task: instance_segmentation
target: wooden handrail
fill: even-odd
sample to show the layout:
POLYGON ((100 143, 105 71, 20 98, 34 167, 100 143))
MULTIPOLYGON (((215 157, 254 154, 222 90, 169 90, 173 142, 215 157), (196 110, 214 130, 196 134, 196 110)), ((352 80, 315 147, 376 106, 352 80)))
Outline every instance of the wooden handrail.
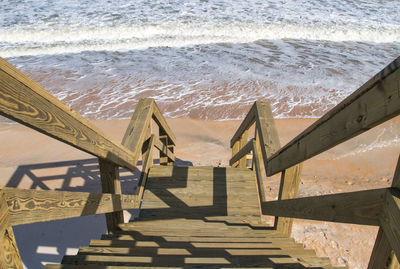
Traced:
POLYGON ((88 153, 103 159, 109 160, 118 165, 131 170, 135 169, 136 163, 132 152, 104 134, 103 132, 42 88, 42 87, 0 57, 0 114, 10 119, 18 122, 56 139, 88 153))
POLYGON ((275 229, 284 234, 290 236, 293 218, 298 218, 381 226, 378 235, 370 261, 369 269, 383 268, 386 264, 393 249, 398 259, 400 255, 400 157, 397 165, 392 188, 379 189, 355 192, 296 198, 300 181, 302 162, 324 151, 400 114, 400 56, 347 98, 295 138, 284 147, 280 148, 279 140, 268 103, 258 102, 254 104, 234 135, 231 141, 233 155, 230 164, 234 166, 249 150, 253 149, 253 166, 257 179, 261 209, 263 214, 275 216, 275 229), (267 177, 282 171, 278 201, 266 201, 263 186, 263 169, 267 177), (240 143, 253 123, 256 123, 255 139, 252 141, 252 145, 240 143))
POLYGON ((18 188, 0 188, 0 192, 4 193, 8 207, 10 218, 10 225, 14 226, 17 225, 26 224, 49 221, 98 214, 138 208, 137 199, 137 195, 131 195, 77 192, 46 190, 16 189, 18 188))
POLYGON ((400 96, 399 92, 400 78, 400 56, 391 63, 339 104, 274 154, 268 158, 267 176, 270 176, 327 150, 347 140, 368 130, 373 127, 394 117, 400 114, 400 96))
POLYGON ((171 164, 175 163, 174 147, 176 143, 176 139, 153 99, 141 99, 134 112, 121 144, 116 143, 91 123, 57 99, 32 80, 0 57, 0 114, 58 140, 95 156, 99 158, 100 175, 103 193, 99 194, 76 192, 0 188, 0 233, 1 239, 0 268, 7 267, 23 268, 13 234, 11 226, 39 222, 97 214, 106 214, 107 229, 111 234, 124 221, 122 210, 140 208, 140 201, 150 167, 153 165, 152 150, 155 146, 160 152, 160 164, 171 164), (122 195, 119 174, 119 166, 133 171, 136 167, 141 152, 143 164, 142 176, 136 195, 122 195), (159 138, 152 135, 152 118, 160 129, 159 138))
POLYGON ((10 224, 8 208, 5 196, 5 193, 0 191, 0 268, 13 268, 22 269, 24 268, 18 249, 14 235, 13 230, 10 224))
POLYGON ((264 202, 261 205, 263 214, 268 215, 279 216, 293 218, 316 220, 335 222, 348 223, 367 225, 379 225, 379 215, 382 209, 387 188, 378 189, 363 191, 325 195, 299 198, 264 202))
POLYGON ((230 162, 229 162, 231 166, 235 163, 242 159, 249 153, 253 150, 253 139, 247 142, 247 143, 244 147, 240 149, 238 153, 237 153, 231 158, 230 162))

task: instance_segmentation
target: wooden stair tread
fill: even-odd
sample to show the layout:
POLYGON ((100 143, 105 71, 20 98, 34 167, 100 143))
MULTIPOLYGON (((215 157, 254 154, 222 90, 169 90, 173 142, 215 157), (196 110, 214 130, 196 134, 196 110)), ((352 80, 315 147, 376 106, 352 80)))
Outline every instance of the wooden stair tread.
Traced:
POLYGON ((48 269, 66 268, 210 268, 332 268, 329 259, 317 257, 314 250, 305 249, 291 238, 285 237, 266 224, 261 222, 258 195, 253 171, 247 169, 229 168, 156 166, 150 169, 138 220, 118 225, 119 229, 110 234, 102 235, 100 240, 91 240, 89 247, 81 247, 77 255, 64 257, 61 265, 47 265, 48 269))

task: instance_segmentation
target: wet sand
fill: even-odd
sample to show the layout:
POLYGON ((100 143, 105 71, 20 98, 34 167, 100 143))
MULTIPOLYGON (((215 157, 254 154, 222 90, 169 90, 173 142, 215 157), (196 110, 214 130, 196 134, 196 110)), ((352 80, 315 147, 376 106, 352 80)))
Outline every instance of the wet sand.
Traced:
MULTIPOLYGON (((2 175, 0 186, 10 186, 22 188, 42 188, 87 191, 99 191, 99 183, 90 173, 97 171, 94 157, 18 124, 2 124, 0 128, 0 171, 2 175), (85 168, 76 173, 71 172, 70 168, 79 165, 85 168), (65 173, 71 173, 66 181, 65 173), (88 183, 92 179, 92 183, 88 183)), ((400 119, 395 119, 309 160, 304 163, 299 194, 300 197, 386 187, 390 185, 400 149, 400 119)), ((299 220, 295 220, 292 236, 308 248, 315 248, 318 255, 330 257, 334 265, 346 265, 350 268, 366 268, 376 235, 377 227, 299 220)), ((176 155, 182 164, 227 166, 231 157, 230 140, 241 121, 211 121, 183 118, 167 119, 177 138, 176 155)), ((312 123, 316 119, 278 119, 276 122, 282 146, 312 123)), ((116 140, 120 142, 130 120, 93 120, 94 124, 116 140)), ((279 175, 265 179, 265 190, 269 199, 276 199, 279 183, 279 175)))

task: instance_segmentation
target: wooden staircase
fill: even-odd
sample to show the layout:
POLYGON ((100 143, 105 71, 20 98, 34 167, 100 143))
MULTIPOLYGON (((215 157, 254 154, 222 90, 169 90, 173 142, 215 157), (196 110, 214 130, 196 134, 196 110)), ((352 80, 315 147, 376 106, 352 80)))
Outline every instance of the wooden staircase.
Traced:
POLYGON ((243 168, 156 166, 150 169, 139 219, 131 222, 119 225, 120 229, 112 234, 102 236, 101 240, 92 240, 89 247, 82 247, 76 256, 65 256, 61 265, 47 265, 46 268, 126 268, 144 267, 215 268, 248 267, 267 268, 331 268, 329 258, 318 258, 313 250, 305 249, 291 238, 282 235, 266 225, 260 222, 260 212, 255 173, 249 169, 243 168))
POLYGON ((390 188, 367 190, 297 198, 303 162, 400 114, 400 56, 353 93, 283 147, 280 143, 271 108, 267 102, 256 101, 231 139, 232 156, 229 168, 211 167, 177 167, 175 154, 176 138, 154 100, 147 98, 139 101, 121 143, 115 141, 0 57, 0 114, 98 158, 102 193, 98 193, 10 188, 0 187, 0 268, 24 268, 13 232, 13 226, 105 213, 108 234, 90 242, 90 246, 81 248, 76 256, 65 256, 61 265, 45 265, 48 269, 65 268, 205 267, 230 268, 234 267, 295 268, 330 268, 329 259, 316 257, 314 250, 306 250, 290 238, 294 218, 378 226, 379 230, 369 262, 368 269, 398 268, 400 255, 400 157, 390 188), (132 172, 136 169, 141 156, 142 173, 136 194, 123 194, 119 174, 120 166, 132 172), (280 173, 281 177, 277 200, 271 201, 265 196, 263 184, 266 178, 280 173), (123 210, 141 210, 139 219, 124 224, 123 210), (272 228, 260 221, 260 213, 276 217, 272 228), (252 156, 251 167, 247 167, 247 154, 252 156), (159 162, 153 162, 154 153, 158 153, 159 162), (254 129, 254 136, 248 134, 254 129))

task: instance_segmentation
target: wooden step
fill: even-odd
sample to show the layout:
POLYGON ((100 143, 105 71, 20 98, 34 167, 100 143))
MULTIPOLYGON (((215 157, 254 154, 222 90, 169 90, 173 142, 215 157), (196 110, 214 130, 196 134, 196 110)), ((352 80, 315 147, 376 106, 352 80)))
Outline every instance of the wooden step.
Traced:
POLYGON ((247 169, 200 167, 184 167, 158 166, 150 169, 139 219, 128 223, 120 224, 119 229, 110 234, 101 236, 101 240, 91 240, 89 247, 81 247, 76 256, 65 256, 62 262, 64 265, 47 265, 48 269, 69 268, 193 268, 332 268, 329 259, 317 257, 314 250, 305 249, 291 238, 285 237, 266 224, 261 222, 257 189, 253 171, 247 169))
POLYGON ((103 255, 77 255, 75 256, 65 256, 63 260, 63 264, 80 264, 84 265, 89 264, 116 266, 126 266, 139 267, 143 266, 174 267, 191 267, 218 268, 225 267, 250 267, 295 268, 315 267, 322 268, 329 265, 329 259, 313 257, 302 257, 298 258, 294 257, 283 257, 275 255, 270 256, 260 255, 220 257, 192 257, 177 255, 159 255, 150 257, 148 256, 125 256, 103 255))

